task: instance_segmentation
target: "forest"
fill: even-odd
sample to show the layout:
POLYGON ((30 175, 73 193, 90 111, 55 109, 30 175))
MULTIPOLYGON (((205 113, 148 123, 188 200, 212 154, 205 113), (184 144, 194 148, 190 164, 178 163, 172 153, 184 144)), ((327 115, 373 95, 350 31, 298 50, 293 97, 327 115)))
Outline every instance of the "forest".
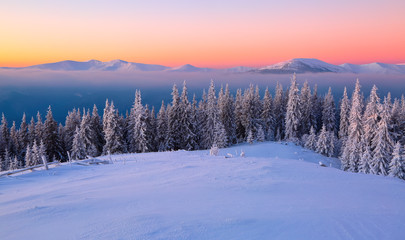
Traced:
POLYGON ((358 79, 350 99, 345 87, 343 95, 337 104, 334 100, 331 87, 325 96, 318 95, 316 85, 311 89, 307 82, 299 87, 294 73, 289 87, 285 91, 280 83, 276 85, 274 97, 267 87, 262 98, 259 87, 251 85, 246 90, 238 89, 235 96, 230 93, 228 85, 221 87, 217 94, 213 80, 207 92, 203 91, 201 100, 197 102, 195 94, 190 102, 185 81, 181 93, 175 84, 172 88, 172 103, 167 104, 163 102, 158 112, 142 103, 141 91, 136 90, 133 107, 124 114, 118 112, 112 101, 106 100, 103 115, 99 116, 96 105, 91 109, 74 109, 67 114, 65 124, 55 122, 50 105, 44 122, 40 113, 28 122, 24 113, 18 129, 14 121, 9 128, 6 116, 2 115, 0 130, 0 151, 1 171, 13 170, 40 164, 43 157, 50 161, 64 162, 73 159, 82 159, 111 154, 163 151, 221 148, 244 142, 281 141, 292 142, 329 157, 338 157, 341 161, 342 170, 367 174, 388 175, 405 179, 405 164, 403 158, 403 146, 405 142, 405 97, 392 99, 389 93, 380 100, 377 87, 373 86, 369 96, 365 98, 358 79))

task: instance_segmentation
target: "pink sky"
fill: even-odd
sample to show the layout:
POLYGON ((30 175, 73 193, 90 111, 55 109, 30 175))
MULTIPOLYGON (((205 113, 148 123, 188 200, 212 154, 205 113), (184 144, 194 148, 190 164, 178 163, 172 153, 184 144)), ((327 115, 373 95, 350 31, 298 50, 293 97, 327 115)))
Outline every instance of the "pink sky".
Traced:
POLYGON ((128 61, 176 66, 188 63, 202 67, 261 66, 297 57, 317 58, 333 64, 382 62, 389 63, 405 63, 405 1, 401 0, 378 1, 374 0, 340 1, 297 0, 275 1, 255 0, 215 1, 211 0, 199 1, 176 0, 170 1, 159 0, 143 1, 116 0, 118 1, 94 0, 84 1, 74 0, 64 2, 45 0, 32 1, 26 0, 19 1, 7 0, 2 2, 0 13, 0 66, 22 66, 66 60, 86 61, 92 59, 107 61, 114 59, 122 59, 128 61))

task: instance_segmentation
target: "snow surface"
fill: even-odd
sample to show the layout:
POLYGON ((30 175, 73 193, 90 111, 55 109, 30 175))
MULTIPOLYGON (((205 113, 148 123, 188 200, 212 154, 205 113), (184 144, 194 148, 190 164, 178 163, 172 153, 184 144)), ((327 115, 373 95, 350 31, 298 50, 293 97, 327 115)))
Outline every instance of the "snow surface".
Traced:
POLYGON ((219 156, 209 156, 208 151, 151 153, 113 156, 114 164, 87 166, 65 164, 47 171, 37 171, 17 176, 0 178, 0 239, 211 239, 402 239, 405 235, 405 182, 395 178, 350 173, 339 170, 339 160, 322 156, 296 146, 269 142, 250 145, 239 145, 220 150, 219 156), (225 158, 228 153, 238 157, 243 149, 246 158, 239 157, 225 158), (318 161, 333 167, 320 167, 318 161))

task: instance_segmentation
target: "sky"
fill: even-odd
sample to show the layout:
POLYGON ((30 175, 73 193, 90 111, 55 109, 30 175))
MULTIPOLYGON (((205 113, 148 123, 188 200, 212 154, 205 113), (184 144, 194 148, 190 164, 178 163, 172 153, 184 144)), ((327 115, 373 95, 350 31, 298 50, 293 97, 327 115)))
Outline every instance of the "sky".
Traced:
POLYGON ((205 0, 140 0, 72 0, 66 1, 44 0, 0 0, 0 66, 18 67, 67 60, 87 61, 93 59, 104 61, 119 59, 134 62, 165 65, 170 67, 189 64, 201 67, 263 66, 294 58, 316 58, 333 64, 352 63, 358 64, 374 62, 397 63, 405 63, 405 0, 342 0, 338 1, 310 0, 235 0, 231 1, 205 0))

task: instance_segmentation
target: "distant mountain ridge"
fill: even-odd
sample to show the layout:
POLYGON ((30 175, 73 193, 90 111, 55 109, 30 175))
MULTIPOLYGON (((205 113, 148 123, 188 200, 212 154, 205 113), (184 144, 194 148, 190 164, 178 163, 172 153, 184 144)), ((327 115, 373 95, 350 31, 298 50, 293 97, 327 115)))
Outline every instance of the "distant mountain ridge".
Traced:
POLYGON ((136 71, 148 72, 155 71, 178 72, 212 72, 235 73, 243 73, 248 72, 252 73, 273 74, 311 73, 323 73, 327 72, 334 73, 353 73, 360 74, 364 73, 379 74, 405 74, 405 65, 399 64, 372 63, 359 65, 347 63, 340 65, 334 65, 317 59, 309 58, 296 58, 263 67, 255 68, 241 66, 223 69, 207 68, 201 68, 188 64, 176 67, 169 67, 161 65, 129 62, 121 60, 115 60, 104 62, 96 60, 92 60, 83 62, 68 60, 59 62, 43 64, 17 68, 9 67, 1 67, 0 69, 36 69, 43 70, 66 71, 125 71, 129 72, 136 71))

